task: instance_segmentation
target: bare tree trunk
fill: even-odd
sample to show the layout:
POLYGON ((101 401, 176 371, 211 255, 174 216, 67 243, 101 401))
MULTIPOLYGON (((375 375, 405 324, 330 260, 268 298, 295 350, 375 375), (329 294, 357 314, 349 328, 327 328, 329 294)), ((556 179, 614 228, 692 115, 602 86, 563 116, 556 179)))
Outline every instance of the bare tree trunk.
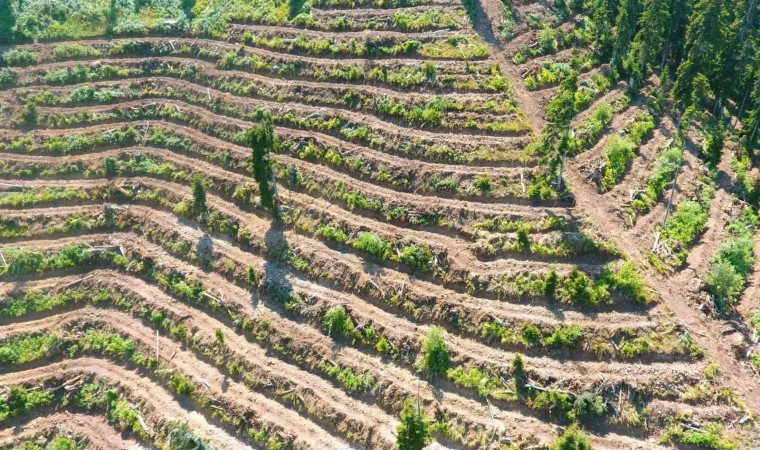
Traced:
POLYGON ((275 214, 277 218, 281 217, 281 208, 280 201, 277 188, 277 183, 274 171, 272 171, 272 184, 273 188, 274 204, 275 214))
MULTIPOLYGON (((667 221, 669 214, 670 210, 672 206, 675 194, 677 187, 677 180, 683 165, 684 154, 686 150, 685 151, 684 138, 682 134, 681 139, 681 148, 682 154, 675 172, 673 179, 673 185, 671 189, 671 193, 667 205, 662 224, 663 230, 667 225, 667 221)), ((682 118, 679 118, 677 126, 678 133, 681 134, 680 130, 682 118)), ((688 132, 690 127, 690 123, 689 123, 685 132, 684 131, 684 135, 688 136, 688 132)))
POLYGON ((671 35, 672 33, 672 27, 670 27, 668 31, 668 35, 664 44, 661 59, 660 68, 660 72, 662 72, 664 68, 666 56, 669 49, 671 35))
POLYGON ((741 119, 746 103, 746 101, 749 95, 751 88, 751 83, 747 88, 745 92, 745 94, 741 103, 740 108, 736 117, 733 127, 734 128, 737 126, 741 119))

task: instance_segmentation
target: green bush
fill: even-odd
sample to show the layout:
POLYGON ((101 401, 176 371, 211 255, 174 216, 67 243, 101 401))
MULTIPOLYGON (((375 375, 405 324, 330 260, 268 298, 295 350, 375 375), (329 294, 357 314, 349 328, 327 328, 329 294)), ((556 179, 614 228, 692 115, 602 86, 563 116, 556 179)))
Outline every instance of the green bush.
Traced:
POLYGON ((170 422, 167 426, 168 430, 169 443, 169 450, 212 450, 212 446, 198 436, 194 434, 192 430, 187 423, 170 422))
POLYGON ((550 412, 566 422, 571 422, 576 419, 573 399, 571 395, 566 393, 550 389, 546 391, 541 391, 535 394, 530 404, 532 408, 550 412))
POLYGON ((690 200, 685 200, 679 204, 668 223, 666 227, 662 230, 661 239, 669 239, 683 245, 687 245, 695 240, 699 233, 703 230, 708 218, 708 214, 706 210, 700 203, 690 200))
POLYGON ((347 234, 340 228, 328 225, 320 227, 317 231, 319 235, 326 239, 334 241, 342 244, 347 242, 348 238, 347 234))
POLYGON ((636 145, 628 139, 622 137, 617 134, 613 134, 608 140, 605 145, 606 162, 602 178, 602 188, 606 191, 613 187, 620 179, 627 169, 629 165, 635 157, 635 151, 636 145))
POLYGON ((6 66, 26 66, 38 63, 38 54, 32 51, 12 49, 3 53, 0 58, 0 61, 6 66))
POLYGON ((602 396, 586 391, 577 395, 575 400, 574 409, 576 417, 580 420, 588 420, 603 416, 607 411, 607 405, 602 396))
POLYGON ((177 373, 173 373, 170 378, 169 383, 174 391, 181 395, 190 396, 194 393, 195 387, 191 380, 177 373))
POLYGON ((433 255, 429 248, 425 246, 414 244, 410 244, 405 246, 400 250, 398 252, 395 259, 402 263, 406 264, 415 269, 422 270, 428 270, 432 267, 433 259, 433 255))
POLYGON ((591 443, 587 436, 581 431, 577 425, 571 425, 570 427, 566 428, 562 435, 553 442, 551 446, 551 450, 593 450, 591 443))
POLYGON ((602 304, 609 301, 609 293, 604 283, 596 283, 589 277, 578 269, 574 267, 568 275, 557 291, 557 296, 562 302, 571 303, 587 306, 592 306, 602 304))
POLYGON ((423 341, 421 351, 416 364, 419 370, 426 371, 431 378, 439 374, 445 373, 448 368, 449 360, 449 351, 445 341, 445 333, 443 329, 437 326, 433 326, 423 341))
POLYGON ((42 334, 22 337, 10 338, 0 341, 0 364, 22 364, 36 360, 54 354, 61 346, 63 342, 59 336, 55 334, 42 334))
POLYGON ((566 325, 560 327, 551 334, 551 335, 544 339, 544 345, 555 348, 564 348, 569 349, 577 347, 583 338, 583 334, 579 326, 575 325, 566 325))
POLYGON ((351 245, 358 250, 365 251, 377 257, 384 259, 388 257, 392 248, 391 244, 386 241, 375 233, 363 231, 358 233, 356 240, 351 245))
POLYGON ((329 335, 338 338, 345 337, 354 332, 354 324, 350 316, 343 306, 334 306, 327 310, 322 317, 322 322, 326 329, 329 335))
POLYGON ((14 72, 6 68, 2 68, 0 71, 0 89, 8 88, 13 86, 16 82, 17 78, 17 74, 14 72))
POLYGON ((730 262, 723 260, 719 260, 712 263, 709 273, 706 278, 709 290, 713 295, 717 305, 720 307, 729 306, 741 292, 745 281, 743 276, 737 272, 735 268, 730 262))
POLYGON ((631 261, 625 261, 618 269, 607 271, 603 277, 609 283, 611 288, 628 295, 634 300, 640 303, 645 303, 651 301, 652 295, 641 278, 637 269, 631 261))

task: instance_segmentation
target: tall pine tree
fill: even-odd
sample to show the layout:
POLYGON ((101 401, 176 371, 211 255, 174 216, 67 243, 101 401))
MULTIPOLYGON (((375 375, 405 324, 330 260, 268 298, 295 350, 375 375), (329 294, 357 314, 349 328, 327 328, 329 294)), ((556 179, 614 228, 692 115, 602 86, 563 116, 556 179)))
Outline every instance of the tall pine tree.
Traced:
POLYGON ((613 55, 611 63, 615 70, 624 71, 623 62, 624 58, 628 55, 634 33, 640 10, 639 0, 622 0, 616 22, 616 28, 615 41, 613 49, 613 55))
POLYGON ((709 81, 714 93, 720 92, 720 86, 716 85, 720 76, 722 68, 720 67, 721 57, 724 50, 725 17, 722 0, 699 0, 695 6, 689 20, 686 36, 686 58, 679 66, 677 71, 673 94, 676 101, 686 106, 699 102, 699 95, 695 95, 695 84, 700 74, 709 81))
POLYGON ((642 13, 639 18, 638 23, 639 29, 635 36, 625 63, 625 68, 628 73, 633 76, 637 83, 641 83, 647 76, 648 71, 654 65, 660 63, 659 59, 664 47, 670 19, 670 0, 645 0, 642 13))
POLYGON ((261 205, 265 208, 276 213, 276 204, 274 180, 270 158, 270 153, 274 150, 275 144, 275 138, 271 121, 267 118, 260 124, 254 125, 246 131, 245 138, 245 142, 252 150, 253 179, 257 182, 259 189, 261 205))
POLYGON ((613 12, 609 4, 608 0, 593 0, 591 19, 593 24, 593 34, 596 47, 596 51, 601 61, 607 61, 612 51, 612 22, 613 12))

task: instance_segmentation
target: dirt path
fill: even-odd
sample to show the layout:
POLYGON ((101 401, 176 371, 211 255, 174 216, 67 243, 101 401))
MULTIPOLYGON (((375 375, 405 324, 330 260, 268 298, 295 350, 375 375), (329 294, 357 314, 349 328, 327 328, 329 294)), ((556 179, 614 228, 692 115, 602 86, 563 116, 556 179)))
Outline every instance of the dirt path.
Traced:
POLYGON ((3 424, 5 428, 0 431, 0 446, 19 446, 24 441, 34 441, 38 436, 52 434, 78 438, 83 437, 87 439, 87 449, 96 450, 152 450, 156 447, 125 437, 106 421, 104 417, 93 415, 65 411, 30 418, 26 415, 20 420, 16 419, 3 424))
POLYGON ((534 96, 527 89, 521 75, 521 70, 511 61, 506 53, 506 46, 502 39, 494 29, 493 24, 500 23, 503 5, 500 0, 474 0, 473 4, 476 12, 476 19, 475 30, 481 37, 488 47, 490 53, 501 69, 502 73, 510 79, 514 94, 521 108, 536 134, 541 133, 546 123, 543 114, 543 109, 535 100, 534 96))

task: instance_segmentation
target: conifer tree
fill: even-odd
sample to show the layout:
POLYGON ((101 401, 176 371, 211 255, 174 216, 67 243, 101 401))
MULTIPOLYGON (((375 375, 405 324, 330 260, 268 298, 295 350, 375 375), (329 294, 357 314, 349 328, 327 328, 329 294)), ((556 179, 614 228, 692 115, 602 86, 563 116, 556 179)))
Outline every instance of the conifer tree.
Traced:
POLYGON ((192 180, 192 190, 193 200, 192 211, 194 215, 198 216, 207 213, 206 196, 206 189, 202 179, 199 175, 195 175, 192 180))
POLYGON ((659 62, 658 58, 661 54, 666 40, 670 18, 669 0, 645 0, 642 12, 638 21, 639 29, 635 36, 625 63, 626 71, 633 76, 638 84, 646 78, 648 70, 655 64, 659 62))
POLYGON ((591 17, 593 25, 593 34, 597 52, 602 61, 606 61, 612 50, 612 11, 607 0, 594 0, 591 17))
POLYGON ((423 416, 420 406, 415 406, 411 400, 407 400, 400 416, 400 422, 397 428, 397 450, 421 450, 431 442, 430 429, 429 423, 423 416))
POLYGON ((611 65, 618 70, 623 69, 623 60, 628 54, 635 29, 640 9, 639 0, 622 0, 616 22, 616 34, 611 65))
POLYGON ((695 85, 698 75, 702 75, 712 84, 713 91, 717 93, 721 89, 715 89, 717 80, 720 74, 719 62, 723 48, 725 18, 721 0, 698 0, 691 15, 686 32, 686 45, 687 51, 685 59, 678 68, 673 93, 675 100, 682 103, 686 106, 693 104, 696 99, 694 95, 695 85))
POLYGON ((275 142, 275 138, 270 119, 266 119, 260 124, 255 125, 248 129, 245 135, 245 142, 252 150, 253 179, 257 182, 259 188, 261 205, 265 208, 276 213, 276 204, 274 180, 270 157, 270 153, 274 150, 275 142))

